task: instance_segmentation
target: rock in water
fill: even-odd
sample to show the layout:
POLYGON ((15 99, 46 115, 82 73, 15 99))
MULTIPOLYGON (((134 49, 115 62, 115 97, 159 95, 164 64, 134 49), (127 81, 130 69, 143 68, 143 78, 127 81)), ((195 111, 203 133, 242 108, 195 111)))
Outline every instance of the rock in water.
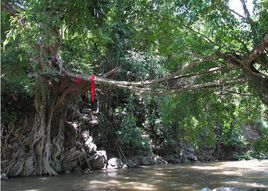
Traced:
POLYGON ((118 169, 123 167, 123 163, 121 159, 119 158, 112 158, 108 160, 108 163, 107 168, 114 169, 118 169))
POLYGON ((142 157, 142 165, 154 165, 155 163, 154 159, 151 157, 142 157))
POLYGON ((210 191, 212 190, 208 188, 204 188, 200 191, 210 191))
POLYGON ((5 173, 1 173, 0 179, 3 180, 4 179, 8 179, 7 174, 5 173))
POLYGON ((193 154, 189 154, 188 156, 187 154, 187 159, 191 161, 197 161, 197 157, 193 154))
POLYGON ((211 191, 238 191, 238 189, 233 187, 218 187, 220 188, 216 188, 211 191))
POLYGON ((164 163, 164 165, 169 163, 166 161, 166 160, 159 156, 155 156, 154 158, 156 166, 157 165, 163 165, 164 163))
POLYGON ((106 151, 95 151, 95 152, 91 157, 90 155, 89 162, 91 166, 92 170, 98 170, 102 169, 106 166, 107 162, 107 158, 106 151))
POLYGON ((128 168, 134 168, 138 167, 138 163, 137 165, 134 161, 130 160, 125 161, 125 164, 124 165, 128 168))
POLYGON ((173 164, 177 164, 181 162, 180 157, 176 155, 168 155, 163 158, 169 163, 173 164))

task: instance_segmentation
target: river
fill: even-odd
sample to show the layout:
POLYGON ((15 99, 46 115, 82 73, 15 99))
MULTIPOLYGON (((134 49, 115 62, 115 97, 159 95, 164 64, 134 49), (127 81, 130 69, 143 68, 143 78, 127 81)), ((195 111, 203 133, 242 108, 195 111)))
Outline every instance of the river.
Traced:
POLYGON ((103 190, 114 191, 156 191, 161 190, 165 191, 174 190, 190 191, 199 190, 204 187, 213 188, 223 186, 233 186, 245 190, 252 188, 257 188, 268 191, 268 160, 251 160, 247 161, 210 162, 204 163, 185 164, 157 166, 147 166, 133 169, 105 170, 96 171, 87 174, 83 173, 76 173, 66 174, 55 177, 27 177, 11 178, 1 181, 2 191, 90 191, 94 190, 99 191, 103 190))

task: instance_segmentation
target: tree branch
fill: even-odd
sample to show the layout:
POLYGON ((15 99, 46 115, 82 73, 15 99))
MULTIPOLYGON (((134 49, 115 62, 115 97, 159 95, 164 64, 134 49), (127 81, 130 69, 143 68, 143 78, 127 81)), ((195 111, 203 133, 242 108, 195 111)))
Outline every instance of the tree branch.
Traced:
POLYGON ((7 13, 12 16, 16 16, 17 12, 18 13, 16 9, 8 3, 4 1, 0 4, 2 4, 1 9, 7 13))
MULTIPOLYGON (((20 12, 10 4, 8 2, 2 1, 1 6, 2 4, 1 8, 3 12, 4 11, 11 16, 15 17, 19 15, 20 12)), ((19 23, 20 26, 23 26, 25 24, 25 20, 20 16, 19 23)))
MULTIPOLYGON (((147 87, 155 84, 159 84, 163 82, 166 82, 172 80, 183 78, 187 78, 196 76, 200 76, 206 74, 212 73, 225 70, 225 69, 229 69, 234 67, 230 65, 228 66, 222 66, 214 68, 211 68, 207 70, 200 72, 191 73, 183 75, 179 74, 176 72, 168 76, 153 80, 150 80, 137 82, 119 81, 101 77, 95 77, 95 82, 98 84, 106 84, 115 86, 119 87, 123 87, 125 88, 130 87, 127 89, 134 89, 134 87, 138 88, 139 87, 147 87)), ((81 78, 83 81, 88 82, 89 82, 89 76, 78 76, 69 72, 66 70, 64 70, 64 75, 67 77, 71 78, 73 82, 76 78, 81 78)))
POLYGON ((242 61, 243 64, 248 67, 255 62, 260 55, 264 53, 265 49, 266 51, 268 47, 268 34, 267 32, 264 36, 264 37, 261 43, 257 46, 245 57, 244 58, 242 61))
POLYGON ((227 9, 233 13, 238 16, 242 19, 246 21, 247 23, 251 24, 255 22, 255 21, 250 18, 251 17, 246 17, 238 13, 230 8, 226 5, 225 8, 226 6, 226 10, 227 9))
POLYGON ((121 67, 117 67, 113 69, 102 75, 103 78, 111 78, 111 76, 112 76, 116 73, 120 71, 121 67))
POLYGON ((229 63, 239 67, 243 69, 245 72, 245 74, 248 74, 256 76, 260 78, 268 78, 267 74, 262 73, 256 70, 253 66, 253 65, 262 54, 267 50, 268 46, 268 33, 264 35, 264 37, 262 41, 259 45, 252 49, 250 53, 243 57, 233 52, 231 53, 223 53, 219 51, 217 52, 218 56, 222 58, 229 63))
POLYGON ((169 95, 185 91, 191 91, 199 89, 204 89, 215 88, 232 85, 237 84, 241 84, 246 82, 246 79, 244 78, 233 78, 235 79, 227 80, 217 80, 212 82, 208 82, 199 84, 188 85, 182 86, 172 89, 169 90, 165 89, 160 89, 156 90, 150 89, 142 89, 144 88, 136 89, 138 88, 131 89, 133 92, 138 93, 144 95, 169 95))
POLYGON ((246 17, 248 21, 249 20, 250 21, 251 20, 250 15, 250 14, 246 5, 246 4, 245 0, 240 0, 241 3, 246 17))

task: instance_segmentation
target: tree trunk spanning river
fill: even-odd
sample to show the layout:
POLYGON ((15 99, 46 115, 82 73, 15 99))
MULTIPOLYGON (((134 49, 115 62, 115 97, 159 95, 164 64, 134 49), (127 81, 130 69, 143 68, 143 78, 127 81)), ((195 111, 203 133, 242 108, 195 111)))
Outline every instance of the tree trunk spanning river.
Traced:
POLYGON ((268 190, 268 160, 252 160, 248 161, 211 162, 205 163, 184 164, 176 165, 148 166, 132 169, 114 169, 95 171, 88 174, 67 174, 54 177, 29 177, 11 178, 7 180, 1 181, 3 191, 59 191, 59 190, 70 191, 109 190, 129 190, 134 191, 143 190, 178 190, 187 191, 200 190, 205 187, 214 188, 223 186, 234 187, 244 190, 248 190, 252 188, 258 188, 261 190, 268 190))

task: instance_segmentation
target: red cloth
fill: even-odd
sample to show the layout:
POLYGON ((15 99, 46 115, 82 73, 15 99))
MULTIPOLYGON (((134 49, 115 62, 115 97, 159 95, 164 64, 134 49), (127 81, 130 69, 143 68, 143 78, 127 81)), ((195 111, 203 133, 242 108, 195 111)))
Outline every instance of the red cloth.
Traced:
POLYGON ((95 76, 93 75, 90 76, 90 80, 91 94, 91 102, 94 103, 95 97, 95 76))

